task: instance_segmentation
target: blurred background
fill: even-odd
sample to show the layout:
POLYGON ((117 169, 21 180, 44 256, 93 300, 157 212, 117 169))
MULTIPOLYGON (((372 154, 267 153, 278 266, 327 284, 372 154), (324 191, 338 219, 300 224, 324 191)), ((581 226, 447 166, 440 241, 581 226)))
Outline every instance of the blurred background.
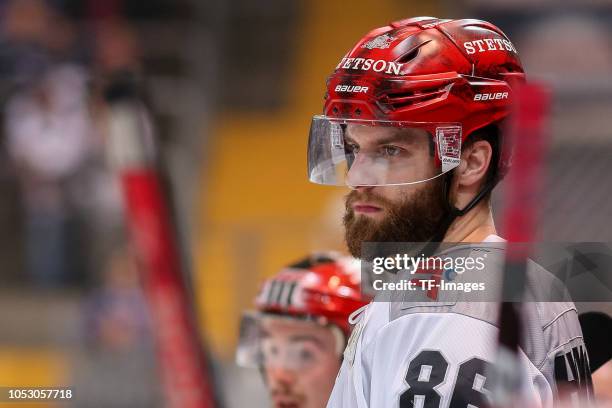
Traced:
POLYGON ((119 173, 110 155, 108 119, 116 84, 127 84, 145 105, 158 151, 180 245, 185 280, 194 303, 197 325, 208 348, 221 398, 227 407, 266 406, 265 389, 257 371, 235 368, 233 357, 241 311, 250 308, 261 279, 313 250, 343 249, 341 219, 345 189, 310 185, 306 178, 306 142, 311 116, 321 111, 326 77, 350 47, 368 30, 405 17, 423 15, 447 18, 482 17, 500 26, 514 42, 530 77, 546 81, 555 90, 547 178, 542 201, 541 239, 553 241, 612 241, 612 189, 608 179, 612 154, 612 1, 494 0, 414 1, 406 0, 350 1, 302 0, 2 0, 0 8, 0 386, 73 385, 77 391, 72 407, 164 407, 152 334, 156 329, 151 321, 136 258, 129 239, 119 173))

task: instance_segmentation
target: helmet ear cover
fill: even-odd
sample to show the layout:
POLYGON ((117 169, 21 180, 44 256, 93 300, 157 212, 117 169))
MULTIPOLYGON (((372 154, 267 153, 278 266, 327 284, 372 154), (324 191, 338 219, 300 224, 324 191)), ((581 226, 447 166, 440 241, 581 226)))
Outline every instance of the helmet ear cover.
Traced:
POLYGON ((483 200, 489 200, 493 189, 500 180, 505 176, 508 166, 505 156, 509 156, 502 151, 503 142, 502 131, 504 126, 503 121, 498 121, 476 130, 467 136, 465 143, 462 147, 462 151, 478 141, 483 140, 488 142, 492 148, 492 157, 486 175, 479 192, 464 208, 460 209, 456 208, 451 202, 450 191, 454 171, 446 172, 443 185, 446 208, 446 215, 442 221, 439 230, 423 250, 424 254, 433 254, 438 247, 439 243, 443 240, 447 230, 455 219, 466 214, 483 200))

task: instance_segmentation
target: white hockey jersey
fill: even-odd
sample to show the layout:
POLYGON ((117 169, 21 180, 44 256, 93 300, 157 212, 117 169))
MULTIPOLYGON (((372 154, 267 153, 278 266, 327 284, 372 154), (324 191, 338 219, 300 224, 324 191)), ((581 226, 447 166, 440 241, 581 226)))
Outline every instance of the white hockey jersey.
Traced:
MULTIPOLYGON (((489 302, 423 303, 374 301, 361 313, 345 351, 343 363, 328 403, 328 408, 396 408, 481 407, 488 406, 489 385, 485 373, 497 357, 499 303, 489 302)), ((592 399, 592 386, 587 356, 575 306, 572 302, 528 302, 523 304, 523 336, 520 353, 520 366, 523 373, 521 386, 522 398, 531 407, 552 407, 558 395, 558 385, 566 382, 577 398, 592 399)), ((488 241, 500 238, 493 236, 488 241)))

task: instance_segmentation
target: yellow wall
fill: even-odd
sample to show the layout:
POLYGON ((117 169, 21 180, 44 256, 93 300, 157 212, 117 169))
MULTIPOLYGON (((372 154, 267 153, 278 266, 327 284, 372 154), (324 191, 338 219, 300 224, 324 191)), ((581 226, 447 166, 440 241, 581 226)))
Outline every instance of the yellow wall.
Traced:
POLYGON ((196 284, 202 323, 213 351, 225 358, 233 356, 240 312, 251 305, 258 283, 284 265, 316 249, 342 248, 339 224, 335 228, 324 220, 334 219, 333 202, 341 199, 345 189, 310 185, 306 178, 306 145, 311 116, 322 111, 325 80, 340 59, 360 37, 373 28, 410 16, 436 14, 430 2, 380 0, 375 2, 361 0, 349 1, 309 0, 303 2, 295 56, 288 86, 290 104, 277 114, 230 112, 221 118, 210 136, 212 143, 205 154, 209 159, 202 185, 198 231, 194 252, 196 259, 196 284))
MULTIPOLYGON (((31 348, 25 347, 13 347, 3 346, 0 350, 0 386, 5 387, 51 387, 55 386, 62 387, 68 384, 69 375, 68 356, 60 352, 38 347, 31 348)), ((54 403, 4 403, 0 402, 0 408, 19 406, 33 408, 54 407, 59 405, 54 403)))

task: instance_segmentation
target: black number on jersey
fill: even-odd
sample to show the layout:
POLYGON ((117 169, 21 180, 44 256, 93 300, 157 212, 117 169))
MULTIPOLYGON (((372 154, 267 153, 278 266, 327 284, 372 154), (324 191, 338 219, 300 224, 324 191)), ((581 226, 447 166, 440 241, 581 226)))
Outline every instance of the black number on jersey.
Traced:
POLYGON ((486 395, 488 388, 487 386, 491 383, 485 375, 486 371, 491 372, 491 368, 492 364, 481 359, 473 358, 460 365, 452 397, 449 408, 465 408, 471 405, 477 407, 486 407, 490 405, 486 395))
POLYGON ((593 390, 590 367, 587 353, 584 346, 580 345, 572 348, 570 352, 556 356, 554 362, 555 378, 560 394, 569 393, 577 393, 580 397, 581 401, 588 401, 593 399, 593 390))
POLYGON ((412 360, 409 365, 405 380, 409 387, 400 397, 400 407, 405 408, 413 407, 417 405, 415 399, 420 398, 424 398, 422 408, 434 408, 439 407, 441 396, 434 388, 443 382, 448 368, 448 363, 439 351, 433 351, 425 350, 412 360))
MULTIPOLYGON (((400 408, 412 408, 419 405, 417 400, 421 399, 423 408, 438 408, 442 398, 435 388, 444 382, 448 368, 448 363, 439 351, 425 350, 419 353, 410 363, 405 377, 405 381, 409 388, 400 395, 399 404, 400 408)), ((488 407, 486 393, 488 382, 485 373, 492 364, 477 358, 473 358, 460 365, 454 387, 450 404, 450 408, 467 408, 469 405, 480 408, 488 407)))

